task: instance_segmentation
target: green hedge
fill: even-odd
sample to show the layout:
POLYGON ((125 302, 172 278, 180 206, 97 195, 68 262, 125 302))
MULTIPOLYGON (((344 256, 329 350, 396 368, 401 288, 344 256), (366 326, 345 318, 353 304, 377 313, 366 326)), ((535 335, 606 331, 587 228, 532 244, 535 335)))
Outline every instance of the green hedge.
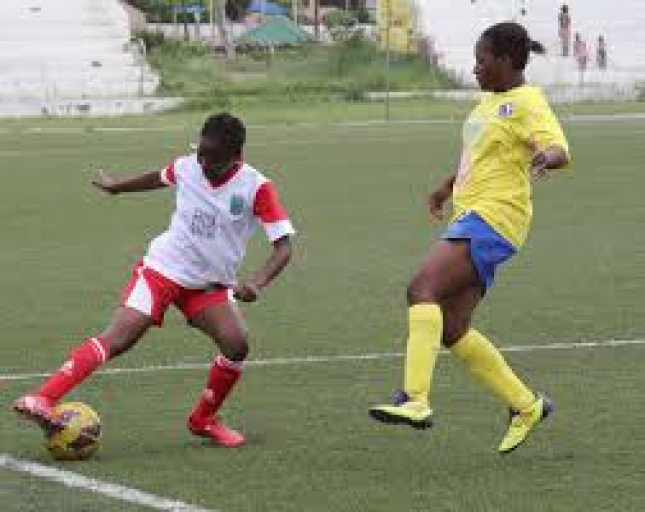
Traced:
MULTIPOLYGON (((373 43, 358 35, 331 47, 314 46, 279 50, 273 52, 257 51, 239 55, 235 61, 229 63, 203 43, 172 40, 158 40, 150 37, 142 36, 150 48, 149 59, 161 76, 161 94, 186 96, 201 104, 210 100, 219 106, 228 102, 242 100, 251 101, 255 96, 273 100, 296 101, 324 100, 331 97, 358 100, 368 91, 383 91, 386 87, 385 56, 373 43)), ((440 88, 453 88, 459 86, 449 75, 423 61, 421 56, 392 54, 391 58, 389 82, 391 90, 424 90, 440 88)))

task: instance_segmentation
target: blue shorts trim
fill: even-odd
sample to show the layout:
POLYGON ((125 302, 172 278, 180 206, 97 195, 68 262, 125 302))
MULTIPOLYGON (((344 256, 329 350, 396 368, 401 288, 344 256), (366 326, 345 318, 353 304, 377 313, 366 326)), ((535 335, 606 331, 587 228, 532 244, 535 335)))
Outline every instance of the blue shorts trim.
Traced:
POLYGON ((469 240, 471 258, 483 287, 486 291, 493 283, 496 267, 511 258, 517 251, 512 244, 498 233, 483 219, 475 212, 469 211, 464 213, 448 226, 441 238, 447 240, 469 240))

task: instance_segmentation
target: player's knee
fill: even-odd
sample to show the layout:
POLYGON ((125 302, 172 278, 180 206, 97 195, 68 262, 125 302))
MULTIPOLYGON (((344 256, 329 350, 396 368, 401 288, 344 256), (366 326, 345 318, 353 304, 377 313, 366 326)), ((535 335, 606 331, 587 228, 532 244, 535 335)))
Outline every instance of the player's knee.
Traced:
POLYGON ((111 334, 107 335, 104 333, 100 335, 101 339, 106 340, 106 343, 109 348, 109 357, 110 359, 118 356, 126 352, 135 345, 137 340, 135 338, 121 334, 111 334))
POLYGON ((248 354, 248 346, 245 342, 244 344, 222 344, 221 351, 222 353, 228 360, 237 362, 244 361, 248 354))
POLYGON ((223 355, 229 360, 238 362, 246 359, 249 349, 247 340, 245 334, 240 334, 221 341, 220 344, 220 349, 223 355))
POLYGON ((454 331, 443 330, 442 334, 441 343, 446 348, 451 348, 456 342, 459 338, 456 336, 454 331))
POLYGON ((418 275, 417 277, 413 278, 409 284, 406 291, 407 301, 410 306, 423 303, 433 303, 437 302, 437 296, 428 280, 418 275))
POLYGON ((462 338, 469 328, 470 323, 468 318, 448 318, 444 317, 444 324, 442 334, 442 345, 448 348, 452 347, 458 340, 462 338))

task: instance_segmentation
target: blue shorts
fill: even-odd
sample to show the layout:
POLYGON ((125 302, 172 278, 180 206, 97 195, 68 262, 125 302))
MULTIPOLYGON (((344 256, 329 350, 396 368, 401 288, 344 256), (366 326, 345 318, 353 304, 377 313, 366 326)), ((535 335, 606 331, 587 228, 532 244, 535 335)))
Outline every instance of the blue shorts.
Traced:
POLYGON ((488 289, 493 283, 496 267, 512 257, 516 252, 516 248, 507 240, 499 234, 483 219, 476 212, 465 212, 449 225, 441 238, 447 240, 469 240, 471 258, 484 290, 488 289))

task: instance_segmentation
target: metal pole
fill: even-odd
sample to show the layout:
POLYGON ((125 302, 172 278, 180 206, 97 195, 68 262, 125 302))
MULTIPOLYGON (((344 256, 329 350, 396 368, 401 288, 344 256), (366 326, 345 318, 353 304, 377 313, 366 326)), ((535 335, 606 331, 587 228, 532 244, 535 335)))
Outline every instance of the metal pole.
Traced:
POLYGON ((173 26, 173 31, 174 35, 178 35, 179 33, 178 18, 177 14, 178 12, 175 4, 172 5, 173 26))
POLYGON ((181 4, 183 17, 184 39, 185 41, 189 41, 190 37, 189 34, 187 18, 188 15, 185 0, 181 0, 181 4))
POLYGON ((385 74, 385 120, 390 121, 390 62, 391 58, 390 51, 390 38, 391 16, 391 4, 392 0, 386 0, 386 22, 385 41, 386 51, 385 74))
POLYGON ((314 0, 314 29, 315 39, 320 42, 320 17, 319 0, 314 0))
POLYGON ((216 45, 215 42, 215 34, 214 11, 214 0, 209 0, 209 20, 211 35, 212 46, 214 49, 216 45))
POLYGON ((146 61, 147 61, 146 56, 147 54, 146 49, 146 45, 142 39, 137 39, 136 42, 140 54, 139 71, 139 96, 144 96, 144 77, 146 61))

